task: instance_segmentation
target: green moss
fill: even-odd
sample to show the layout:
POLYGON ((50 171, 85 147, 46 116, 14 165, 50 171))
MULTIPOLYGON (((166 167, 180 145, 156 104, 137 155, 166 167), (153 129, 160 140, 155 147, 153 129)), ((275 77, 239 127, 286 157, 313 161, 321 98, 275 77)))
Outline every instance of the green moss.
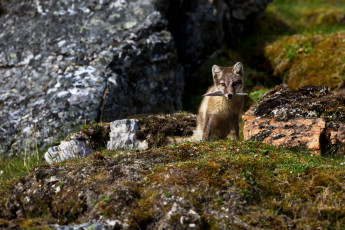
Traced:
POLYGON ((315 33, 319 33, 325 34, 332 33, 343 30, 345 27, 344 21, 345 15, 344 11, 345 7, 343 3, 333 1, 317 1, 281 0, 276 0, 272 6, 276 12, 280 15, 283 20, 287 22, 290 26, 294 28, 300 33, 308 32, 315 33))
POLYGON ((309 34, 288 36, 277 40, 265 48, 265 53, 274 68, 274 74, 283 78, 290 88, 295 89, 307 85, 325 85, 334 90, 343 87, 345 76, 345 67, 344 63, 345 57, 344 43, 345 33, 343 32, 322 36, 309 34))
POLYGON ((264 94, 270 90, 265 88, 260 88, 260 89, 253 91, 249 94, 249 96, 256 104, 260 98, 261 99, 264 94))

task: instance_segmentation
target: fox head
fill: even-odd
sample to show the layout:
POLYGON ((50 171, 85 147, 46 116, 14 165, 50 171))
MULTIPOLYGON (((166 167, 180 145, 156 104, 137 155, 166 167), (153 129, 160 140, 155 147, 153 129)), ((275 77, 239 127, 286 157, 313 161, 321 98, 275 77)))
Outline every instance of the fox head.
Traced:
POLYGON ((240 93, 243 92, 244 77, 243 70, 243 66, 241 62, 237 62, 233 67, 222 67, 215 65, 212 67, 212 71, 214 82, 218 90, 221 91, 226 98, 231 99, 236 93, 240 93))

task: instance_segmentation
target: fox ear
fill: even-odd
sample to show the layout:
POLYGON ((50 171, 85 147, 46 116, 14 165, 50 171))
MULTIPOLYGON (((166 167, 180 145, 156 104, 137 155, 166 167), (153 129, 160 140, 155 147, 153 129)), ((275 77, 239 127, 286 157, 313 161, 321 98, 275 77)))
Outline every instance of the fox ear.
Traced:
POLYGON ((212 74, 215 79, 215 76, 218 74, 222 71, 222 67, 215 65, 213 65, 212 68, 212 74))
POLYGON ((233 72, 236 74, 243 75, 243 64, 241 62, 237 62, 233 67, 233 72))

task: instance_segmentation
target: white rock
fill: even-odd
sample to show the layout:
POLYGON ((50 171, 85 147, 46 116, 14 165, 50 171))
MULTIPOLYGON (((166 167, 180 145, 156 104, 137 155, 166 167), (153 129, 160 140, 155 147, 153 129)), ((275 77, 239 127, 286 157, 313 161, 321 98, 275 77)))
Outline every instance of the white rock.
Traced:
POLYGON ((110 136, 110 140, 107 144, 107 149, 113 150, 118 149, 147 149, 148 145, 147 141, 138 141, 136 138, 136 132, 138 129, 138 120, 134 119, 125 119, 121 120, 116 120, 110 123, 110 130, 111 128, 110 136))
POLYGON ((50 164, 67 160, 67 159, 74 158, 84 157, 90 154, 91 150, 89 146, 87 145, 85 140, 73 140, 69 141, 62 141, 59 146, 54 146, 48 149, 48 150, 44 155, 45 160, 50 164))

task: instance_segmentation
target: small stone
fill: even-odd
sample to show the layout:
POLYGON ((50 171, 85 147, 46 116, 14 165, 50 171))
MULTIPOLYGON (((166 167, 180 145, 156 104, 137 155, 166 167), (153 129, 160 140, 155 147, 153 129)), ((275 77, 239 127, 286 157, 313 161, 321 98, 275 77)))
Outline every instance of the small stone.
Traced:
POLYGON ((111 130, 110 135, 110 140, 107 144, 107 149, 112 149, 110 150, 119 149, 147 149, 148 145, 147 141, 141 141, 137 140, 136 135, 136 133, 138 129, 138 120, 134 119, 125 119, 121 120, 118 120, 111 122, 110 127, 111 130))
POLYGON ((22 210, 18 210, 17 212, 16 210, 16 214, 17 218, 23 218, 24 217, 23 212, 22 210))
POLYGON ((48 149, 48 150, 44 155, 44 157, 47 163, 51 164, 55 162, 59 162, 64 161, 68 159, 74 158, 78 158, 88 156, 91 152, 91 148, 87 145, 85 140, 72 140, 70 141, 62 141, 59 146, 55 146, 48 149))

